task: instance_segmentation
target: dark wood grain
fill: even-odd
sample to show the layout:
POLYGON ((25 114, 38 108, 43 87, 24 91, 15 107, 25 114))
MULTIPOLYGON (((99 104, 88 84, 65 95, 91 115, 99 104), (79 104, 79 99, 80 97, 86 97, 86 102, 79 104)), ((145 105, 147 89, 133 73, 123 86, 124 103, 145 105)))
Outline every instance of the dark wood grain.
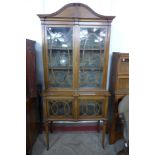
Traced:
POLYGON ((36 78, 36 63, 35 48, 35 41, 30 40, 26 39, 26 94, 27 98, 32 98, 37 96, 36 78))
POLYGON ((32 148, 39 133, 40 125, 40 119, 39 104, 36 79, 36 60, 35 45, 35 41, 30 40, 26 39, 26 152, 27 154, 31 154, 32 148))

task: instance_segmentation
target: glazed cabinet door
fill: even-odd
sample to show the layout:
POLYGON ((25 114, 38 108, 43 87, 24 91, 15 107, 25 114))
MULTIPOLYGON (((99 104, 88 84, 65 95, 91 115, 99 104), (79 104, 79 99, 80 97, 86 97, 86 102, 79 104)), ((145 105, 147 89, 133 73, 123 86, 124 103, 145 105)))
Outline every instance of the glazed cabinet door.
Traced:
POLYGON ((83 96, 76 98, 78 97, 62 97, 58 96, 58 97, 47 98, 45 102, 46 105, 44 109, 46 111, 44 111, 47 118, 51 120, 74 120, 72 119, 80 120, 84 119, 85 120, 93 119, 96 120, 104 118, 107 118, 107 107, 108 103, 107 101, 107 97, 101 97, 83 96))
POLYGON ((56 120, 63 119, 72 119, 73 117, 73 98, 58 97, 54 97, 54 98, 47 99, 46 101, 47 117, 50 119, 58 119, 56 120))
POLYGON ((104 84, 105 79, 107 70, 106 71, 107 67, 105 61, 107 61, 106 47, 107 37, 107 26, 98 27, 100 26, 89 27, 91 26, 84 27, 86 26, 58 26, 60 27, 54 26, 47 26, 45 33, 46 51, 45 70, 46 70, 45 75, 46 82, 48 87, 59 88, 101 88, 105 87, 104 84))
POLYGON ((107 112, 106 114, 107 108, 107 99, 104 97, 86 97, 82 96, 84 97, 79 97, 78 102, 78 118, 81 119, 94 119, 92 118, 97 119, 106 118, 107 116, 107 112))
POLYGON ((79 79, 79 87, 82 88, 102 88, 103 86, 103 79, 104 69, 105 51, 105 46, 106 36, 107 32, 106 27, 80 27, 80 52, 79 79))
POLYGON ((47 26, 46 29, 45 39, 46 43, 46 48, 47 54, 46 52, 47 61, 46 59, 47 65, 46 63, 47 69, 47 74, 47 79, 48 87, 61 88, 70 88, 72 87, 73 79, 73 27, 68 27, 64 26, 58 27, 51 26, 47 26))

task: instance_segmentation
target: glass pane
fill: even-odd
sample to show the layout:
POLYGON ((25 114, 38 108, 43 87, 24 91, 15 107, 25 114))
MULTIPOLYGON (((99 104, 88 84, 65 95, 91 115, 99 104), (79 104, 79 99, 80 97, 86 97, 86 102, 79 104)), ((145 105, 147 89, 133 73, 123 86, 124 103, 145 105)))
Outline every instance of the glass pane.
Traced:
POLYGON ((102 102, 101 101, 89 100, 80 100, 80 115, 85 116, 91 116, 94 115, 92 116, 96 115, 94 116, 102 115, 102 102))
POLYGON ((49 111, 49 115, 56 116, 60 116, 64 115, 67 116, 71 116, 72 114, 72 101, 64 100, 60 101, 62 100, 50 100, 49 102, 48 100, 49 111))
POLYGON ((72 32, 73 34, 72 28, 56 27, 48 27, 47 30, 47 34, 48 52, 48 60, 49 78, 49 82, 51 87, 71 87, 72 85, 72 81, 73 77, 72 72, 73 67, 72 64, 72 32))
POLYGON ((102 28, 80 28, 80 68, 79 72, 80 77, 79 79, 80 87, 101 87, 102 85, 103 64, 104 62, 104 49, 105 41, 106 29, 102 28))

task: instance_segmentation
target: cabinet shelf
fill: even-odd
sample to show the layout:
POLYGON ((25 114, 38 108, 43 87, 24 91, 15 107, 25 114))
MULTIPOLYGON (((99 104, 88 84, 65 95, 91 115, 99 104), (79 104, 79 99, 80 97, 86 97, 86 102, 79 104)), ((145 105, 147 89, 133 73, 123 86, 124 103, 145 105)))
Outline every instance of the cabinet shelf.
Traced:
POLYGON ((102 71, 104 69, 100 67, 101 68, 97 67, 99 68, 93 67, 85 67, 87 68, 83 67, 84 68, 80 67, 80 70, 93 71, 102 71))
POLYGON ((81 53, 83 50, 88 51, 100 51, 100 50, 104 51, 104 49, 80 49, 81 53))
MULTIPOLYGON (((48 48, 48 50, 67 50, 72 51, 74 49, 68 48, 70 49, 66 48, 48 48)), ((100 51, 100 50, 104 51, 104 49, 94 49, 96 48, 92 49, 80 49, 81 53, 83 50, 86 51, 100 51)))
POLYGON ((71 70, 72 70, 72 69, 71 65, 70 67, 65 66, 67 67, 50 67, 47 69, 52 70, 52 69, 55 70, 69 70, 67 69, 71 70))
POLYGON ((72 51, 74 49, 68 48, 60 48, 62 47, 58 48, 54 48, 56 47, 50 48, 48 46, 48 50, 67 50, 72 51))
MULTIPOLYGON (((101 71, 104 69, 100 67, 101 68, 89 67, 85 67, 87 68, 82 67, 84 68, 80 67, 80 72, 81 70, 92 71, 101 71)), ((52 69, 55 70, 69 70, 67 69, 72 70, 73 68, 71 66, 69 67, 50 67, 47 69, 52 70, 52 69)))

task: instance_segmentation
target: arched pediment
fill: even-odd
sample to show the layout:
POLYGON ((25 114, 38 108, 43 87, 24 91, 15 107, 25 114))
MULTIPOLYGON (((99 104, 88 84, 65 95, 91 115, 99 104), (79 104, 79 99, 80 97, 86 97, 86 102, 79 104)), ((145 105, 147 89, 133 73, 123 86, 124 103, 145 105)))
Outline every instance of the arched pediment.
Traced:
POLYGON ((98 19, 107 20, 111 20, 115 17, 113 16, 104 16, 97 13, 89 7, 87 5, 80 3, 71 3, 66 5, 56 12, 51 14, 39 14, 37 15, 41 18, 79 18, 79 19, 81 18, 86 19, 84 18, 89 19, 98 19))

